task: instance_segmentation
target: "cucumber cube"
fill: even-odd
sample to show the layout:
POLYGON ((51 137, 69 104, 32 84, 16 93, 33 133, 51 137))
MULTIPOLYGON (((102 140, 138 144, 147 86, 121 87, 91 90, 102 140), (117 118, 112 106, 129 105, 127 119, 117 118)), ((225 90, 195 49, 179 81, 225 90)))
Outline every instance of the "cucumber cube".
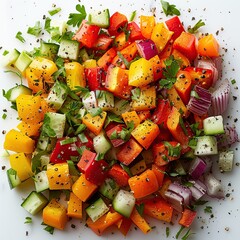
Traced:
POLYGON ((224 133, 223 118, 222 116, 211 116, 213 117, 209 117, 203 120, 203 126, 205 135, 215 135, 224 133))
POLYGON ((22 52, 21 53, 17 59, 14 65, 15 65, 16 69, 17 68, 22 74, 30 64, 32 62, 32 58, 24 51, 22 52))
POLYGON ((218 153, 217 142, 216 137, 212 136, 201 136, 197 138, 197 145, 195 149, 194 154, 197 156, 201 156, 214 155, 218 153))

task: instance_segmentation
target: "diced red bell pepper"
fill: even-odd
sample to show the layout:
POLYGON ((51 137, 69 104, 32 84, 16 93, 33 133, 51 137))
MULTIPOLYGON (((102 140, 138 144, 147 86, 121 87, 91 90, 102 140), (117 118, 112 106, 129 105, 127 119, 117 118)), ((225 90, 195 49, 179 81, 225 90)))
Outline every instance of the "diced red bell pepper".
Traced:
POLYGON ((82 156, 79 161, 77 165, 77 166, 82 173, 85 173, 86 168, 89 162, 91 162, 95 159, 97 154, 86 149, 83 152, 82 156))
POLYGON ((57 163, 61 163, 66 162, 66 161, 71 159, 71 156, 79 156, 79 152, 78 154, 76 143, 63 144, 62 146, 61 141, 66 140, 66 138, 62 138, 58 140, 52 153, 51 154, 50 158, 50 162, 55 164, 57 163))
POLYGON ((179 224, 185 227, 190 227, 190 226, 193 222, 197 214, 197 212, 195 211, 193 211, 187 208, 185 208, 179 221, 179 224))
POLYGON ((107 50, 112 43, 113 42, 113 38, 105 34, 99 34, 99 35, 96 42, 95 43, 93 47, 94 49, 101 50, 105 50, 103 51, 107 50))
POLYGON ((192 83, 196 85, 198 85, 206 89, 208 89, 212 86, 213 82, 213 71, 209 69, 199 68, 192 67, 188 67, 183 70, 187 71, 191 75, 192 83))
POLYGON ((89 162, 85 169, 85 176, 87 180, 97 185, 101 185, 104 181, 108 175, 108 163, 104 160, 95 160, 96 159, 89 161, 89 162))
POLYGON ((130 41, 134 41, 143 39, 144 37, 142 35, 141 30, 137 23, 133 22, 129 22, 131 23, 128 23, 127 30, 131 31, 130 32, 130 33, 129 37, 130 41))
POLYGON ((110 24, 108 29, 108 33, 109 31, 110 35, 114 35, 114 36, 118 35, 121 31, 126 25, 128 21, 127 17, 125 15, 118 12, 115 12, 110 18, 110 24))
POLYGON ((171 141, 173 138, 170 132, 167 127, 166 127, 159 125, 160 133, 156 139, 156 142, 167 141, 171 141))
POLYGON ((84 70, 86 78, 87 84, 90 90, 92 91, 99 90, 103 90, 104 88, 103 86, 105 85, 106 73, 103 68, 99 67, 95 67, 93 68, 85 68, 84 70))
POLYGON ((128 141, 122 146, 120 150, 117 154, 117 159, 121 162, 126 165, 128 165, 136 159, 137 157, 141 152, 143 148, 142 147, 142 146, 137 143, 137 141, 132 138, 130 138, 129 141, 128 141))
POLYGON ((83 142, 80 141, 80 138, 76 143, 77 148, 82 148, 80 147, 84 146, 89 149, 92 150, 94 149, 93 145, 93 141, 92 139, 87 132, 84 132, 84 134, 88 141, 83 143, 83 142))
POLYGON ((125 125, 119 124, 118 124, 114 126, 106 132, 107 135, 111 142, 114 147, 117 147, 123 144, 124 143, 126 142, 124 140, 120 138, 116 138, 112 139, 112 135, 115 134, 113 135, 118 135, 118 137, 121 132, 124 126, 125 125))
POLYGON ((173 44, 173 48, 177 50, 183 54, 190 60, 194 60, 197 56, 197 52, 195 44, 196 40, 196 38, 193 34, 186 32, 182 32, 180 36, 175 40, 173 44))
POLYGON ((73 37, 73 40, 76 40, 81 43, 85 46, 89 48, 92 48, 95 44, 96 43, 98 38, 98 34, 100 30, 100 27, 95 25, 91 25, 87 23, 87 20, 83 20, 82 23, 77 31, 73 37))
POLYGON ((128 185, 128 180, 130 177, 126 171, 118 164, 114 164, 110 169, 108 173, 109 176, 116 181, 117 184, 121 187, 129 186, 128 185))
POLYGON ((169 19, 166 21, 165 22, 169 30, 174 32, 173 36, 172 34, 172 39, 174 40, 180 36, 183 31, 185 31, 183 26, 178 16, 175 16, 170 19, 169 19))
POLYGON ((169 115, 171 111, 170 101, 162 99, 158 99, 157 107, 156 108, 153 113, 151 117, 151 120, 155 123, 159 125, 162 125, 163 127, 167 127, 167 120, 169 115))
POLYGON ((158 166, 160 167, 166 165, 171 161, 173 161, 179 159, 181 154, 181 147, 180 147, 178 142, 174 141, 170 141, 172 142, 167 142, 167 145, 166 144, 165 142, 158 143, 154 145, 153 146, 153 151, 154 163, 158 166), (169 147, 174 148, 178 147, 179 146, 180 151, 174 151, 174 155, 171 156, 170 152, 172 152, 169 147), (170 146, 171 147, 166 146, 169 144, 170 146))

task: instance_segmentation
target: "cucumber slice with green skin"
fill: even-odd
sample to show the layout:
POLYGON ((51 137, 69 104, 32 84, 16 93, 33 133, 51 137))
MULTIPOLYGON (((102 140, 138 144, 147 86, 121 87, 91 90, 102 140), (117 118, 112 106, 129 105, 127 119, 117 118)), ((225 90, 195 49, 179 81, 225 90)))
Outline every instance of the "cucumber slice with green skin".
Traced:
POLYGON ((86 211, 89 216, 92 220, 94 222, 96 221, 106 213, 109 211, 109 208, 101 198, 100 198, 97 200, 92 204, 86 208, 86 211))
POLYGON ((113 179, 109 178, 108 178, 106 179, 105 179, 104 183, 100 186, 99 191, 103 196, 111 200, 113 200, 119 190, 119 186, 118 185, 113 179))
POLYGON ((111 144, 107 139, 104 134, 104 132, 101 132, 101 133, 93 138, 93 142, 94 150, 99 154, 105 154, 107 151, 111 149, 112 145, 111 144))
POLYGON ((47 171, 42 171, 38 173, 37 173, 34 178, 35 188, 38 193, 43 191, 49 189, 49 183, 48 178, 46 172, 47 171))
POLYGON ((65 59, 78 60, 79 54, 79 42, 74 40, 64 39, 62 39, 60 43, 60 46, 58 52, 58 56, 65 59))
POLYGON ((219 153, 219 158, 218 165, 220 169, 221 172, 232 171, 233 164, 234 158, 234 152, 232 150, 229 150, 225 151, 219 153))
POLYGON ((40 49, 40 55, 47 58, 51 59, 51 60, 55 59, 56 56, 58 52, 59 46, 58 44, 53 43, 49 43, 42 41, 41 40, 40 49))
POLYGON ((100 26, 98 27, 104 28, 108 28, 109 26, 109 21, 110 17, 109 10, 107 9, 105 9, 101 11, 97 11, 97 10, 89 14, 88 20, 90 24, 100 26))
POLYGON ((105 111, 108 111, 113 109, 114 107, 114 97, 112 93, 105 91, 101 90, 97 90, 96 93, 98 107, 105 111))
POLYGON ((79 176, 80 174, 79 170, 77 169, 73 161, 69 160, 67 161, 69 168, 69 172, 71 176, 79 176))
POLYGON ((40 211, 47 205, 48 201, 48 200, 43 194, 39 193, 35 192, 37 191, 32 191, 28 196, 23 202, 21 205, 23 208, 31 214, 34 215, 38 213, 40 211))
POLYGON ((203 127, 205 135, 215 135, 224 133, 223 117, 221 115, 219 116, 215 116, 209 117, 203 120, 203 127))
POLYGON ((30 64, 32 62, 32 58, 24 51, 22 52, 21 52, 14 65, 22 74, 30 64))
POLYGON ((61 138, 63 137, 66 121, 66 116, 67 115, 58 113, 50 112, 49 112, 45 114, 45 115, 42 127, 42 131, 44 136, 47 136, 51 138, 61 138))
POLYGON ((129 218, 132 212, 135 205, 135 201, 136 201, 132 193, 122 189, 121 188, 113 200, 113 202, 112 202, 114 210, 121 214, 122 215, 128 218, 129 218))
POLYGON ((28 95, 32 95, 32 90, 29 88, 23 85, 18 85, 8 90, 4 95, 4 96, 7 100, 12 102, 16 102, 17 97, 22 94, 28 95))
POLYGON ((7 175, 10 188, 12 189, 20 185, 21 183, 21 181, 17 174, 17 171, 11 168, 7 170, 7 175))
POLYGON ((218 154, 217 141, 215 137, 213 136, 201 136, 197 138, 197 145, 195 149, 194 154, 197 156, 202 156, 213 155, 218 154))
POLYGON ((14 49, 2 58, 2 66, 6 67, 7 66, 12 66, 16 61, 20 55, 20 52, 16 49, 14 49))
POLYGON ((48 136, 46 136, 41 133, 38 140, 37 145, 37 149, 38 151, 42 151, 51 152, 53 149, 56 143, 56 138, 52 138, 48 136))

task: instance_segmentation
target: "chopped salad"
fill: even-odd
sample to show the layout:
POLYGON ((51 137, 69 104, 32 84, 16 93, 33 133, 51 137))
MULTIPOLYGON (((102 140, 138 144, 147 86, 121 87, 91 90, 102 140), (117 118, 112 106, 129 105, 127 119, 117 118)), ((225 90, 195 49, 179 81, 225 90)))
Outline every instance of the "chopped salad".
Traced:
MULTIPOLYGON (((199 29, 206 24, 201 19, 193 27, 186 29, 180 19, 180 12, 175 5, 161 0, 163 12, 169 19, 158 23, 153 15, 142 15, 138 17, 134 11, 129 19, 124 13, 102 9, 86 13, 84 5, 78 4, 75 13, 71 13, 67 22, 55 23, 49 17, 45 18, 44 31, 40 26, 40 22, 29 28, 27 32, 38 37, 42 30, 49 34, 49 40, 41 40, 39 47, 30 52, 14 49, 5 56, 3 61, 7 70, 16 73, 21 79, 21 83, 3 92, 5 96, 16 110, 20 121, 17 127, 7 132, 3 147, 9 152, 10 167, 7 172, 10 188, 21 188, 21 184, 26 181, 34 181, 35 188, 20 205, 33 216, 41 211, 43 223, 51 234, 55 228, 64 230, 70 218, 82 219, 86 217, 85 224, 97 235, 104 235, 106 230, 114 226, 126 237, 133 224, 145 234, 153 230, 147 219, 152 218, 172 224, 174 213, 178 215, 178 223, 181 227, 179 234, 187 227, 184 240, 191 234, 190 228, 197 215, 197 205, 207 197, 220 198, 224 196, 221 183, 211 172, 213 157, 217 157, 220 171, 232 171, 234 152, 229 147, 239 139, 235 128, 224 124, 223 114, 227 108, 231 92, 229 80, 221 80, 221 63, 220 46, 214 34, 199 34, 199 29)), ((60 7, 48 12, 51 16, 62 11, 60 7)), ((25 42, 20 31, 16 36, 20 41, 25 42)))

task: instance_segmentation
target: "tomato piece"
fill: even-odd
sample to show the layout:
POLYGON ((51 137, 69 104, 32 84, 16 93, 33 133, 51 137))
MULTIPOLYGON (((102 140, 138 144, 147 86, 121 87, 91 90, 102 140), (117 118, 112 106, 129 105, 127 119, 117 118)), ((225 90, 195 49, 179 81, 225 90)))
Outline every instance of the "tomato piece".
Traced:
POLYGON ((101 50, 105 50, 103 51, 107 50, 112 43, 113 42, 113 38, 105 34, 99 34, 99 35, 93 47, 94 49, 101 50))
POLYGON ((100 30, 100 27, 95 25, 91 25, 87 23, 87 20, 83 20, 82 23, 77 31, 73 37, 73 40, 76 40, 81 43, 85 46, 89 48, 90 48, 94 47, 95 43, 96 43, 98 38, 98 34, 100 30))
POLYGON ((121 31, 123 27, 125 27, 128 21, 126 16, 125 15, 118 12, 115 12, 110 18, 110 24, 108 29, 108 33, 109 31, 110 35, 114 35, 114 36, 118 35, 121 31))
POLYGON ((132 41, 140 40, 144 38, 141 32, 141 30, 139 26, 134 22, 130 22, 129 24, 128 22, 127 30, 130 31, 129 39, 132 41))
POLYGON ((111 178, 115 180, 117 184, 121 187, 127 186, 128 184, 128 179, 130 178, 127 172, 118 164, 114 164, 109 171, 108 174, 111 178))
POLYGON ((125 125, 119 124, 114 126, 106 132, 107 135, 111 142, 114 147, 117 147, 123 144, 124 143, 126 142, 118 136, 121 132, 124 126, 125 125), (115 138, 116 137, 118 138, 115 138))
POLYGON ((197 214, 197 212, 195 211, 193 211, 187 208, 185 208, 179 221, 179 225, 180 224, 185 227, 190 227, 190 226, 194 220, 197 214))
POLYGON ((99 67, 95 67, 93 68, 85 68, 84 70, 86 78, 88 88, 92 91, 97 90, 102 90, 104 89, 103 85, 104 87, 106 77, 106 73, 103 68, 99 67))
POLYGON ((208 89, 212 86, 213 82, 213 71, 209 69, 199 68, 192 67, 188 67, 183 70, 187 71, 191 75, 192 83, 196 85, 198 85, 203 88, 208 89))
POLYGON ((91 162, 95 159, 97 154, 86 149, 83 152, 82 156, 79 161, 77 165, 77 166, 82 173, 85 173, 86 168, 89 162, 91 162))
POLYGON ((183 31, 185 31, 183 26, 178 16, 175 16, 171 18, 166 21, 165 22, 169 30, 174 32, 173 36, 172 34, 172 39, 174 40, 180 36, 183 31))

